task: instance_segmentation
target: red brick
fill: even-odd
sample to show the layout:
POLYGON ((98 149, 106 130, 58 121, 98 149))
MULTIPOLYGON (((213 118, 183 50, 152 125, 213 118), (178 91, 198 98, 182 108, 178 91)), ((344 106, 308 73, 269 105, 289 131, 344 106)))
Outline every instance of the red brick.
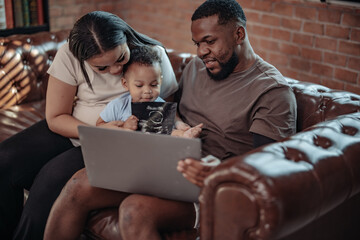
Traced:
POLYGON ((337 80, 329 79, 325 78, 327 79, 323 79, 322 82, 323 85, 332 89, 344 90, 344 82, 338 81, 337 80))
MULTIPOLYGON (((238 1, 240 5, 241 5, 245 12, 246 14, 246 8, 250 8, 249 9, 253 7, 254 1, 252 0, 242 0, 240 1, 242 2, 238 1)), ((202 0, 201 3, 203 2, 202 0)), ((198 5, 200 5, 199 3, 198 5)))
POLYGON ((317 10, 315 8, 303 7, 296 7, 295 10, 295 16, 302 19, 312 20, 316 20, 316 18, 317 10))
POLYGON ((255 0, 253 5, 252 8, 258 10, 267 12, 271 12, 272 10, 272 1, 264 0, 255 0))
POLYGON ((337 41, 333 39, 324 37, 316 37, 315 40, 315 47, 329 50, 336 51, 337 47, 337 41))
POLYGON ((272 30, 272 36, 274 39, 278 39, 282 40, 289 41, 291 37, 291 33, 287 30, 283 30, 278 28, 276 28, 272 30))
POLYGON ((299 33, 295 33, 293 36, 293 42, 298 44, 303 45, 312 46, 313 44, 313 38, 314 40, 313 36, 309 35, 307 35, 299 33))
POLYGON ((306 59, 318 61, 321 61, 322 59, 322 51, 311 48, 302 48, 301 51, 301 56, 305 58, 306 59))
POLYGON ((345 39, 349 39, 350 37, 350 28, 341 27, 333 25, 326 25, 325 29, 325 33, 326 35, 331 37, 345 39))
POLYGON ((338 53, 334 53, 324 52, 324 63, 327 63, 332 64, 338 66, 346 66, 347 57, 338 53))
POLYGON ((249 23, 260 22, 260 14, 257 12, 252 11, 248 11, 246 14, 247 21, 247 25, 251 24, 249 23))
POLYGON ((278 41, 276 41, 265 39, 261 39, 260 42, 260 46, 265 49, 273 51, 279 51, 279 45, 278 41))
POLYGON ((294 70, 287 68, 289 67, 278 66, 277 68, 283 76, 289 77, 295 79, 299 79, 298 76, 298 71, 294 71, 294 70))
POLYGON ((303 31, 305 32, 312 33, 319 35, 324 35, 324 24, 320 24, 312 22, 305 22, 303 27, 303 31))
POLYGON ((335 78, 337 78, 337 79, 351 83, 355 83, 357 82, 358 72, 351 71, 344 69, 338 68, 336 69, 335 70, 335 78))
POLYGON ((360 29, 354 29, 354 27, 351 31, 351 40, 360 42, 360 29))
POLYGON ((360 43, 355 43, 344 41, 340 41, 339 50, 339 52, 346 53, 351 54, 349 55, 354 55, 359 56, 360 54, 360 43))
POLYGON ((293 30, 298 31, 301 29, 302 22, 299 20, 286 18, 282 18, 281 22, 281 26, 285 27, 286 28, 293 30))
POLYGON ((360 27, 360 13, 356 14, 344 13, 343 19, 342 22, 343 25, 351 26, 356 27, 360 27))
POLYGON ((333 74, 334 68, 327 65, 322 64, 318 63, 312 63, 311 73, 317 74, 323 76, 332 78, 333 76, 333 74))
POLYGON ((275 3, 274 6, 273 12, 280 15, 292 17, 293 15, 293 6, 292 6, 288 4, 279 3, 275 3))
POLYGON ((268 37, 272 36, 271 35, 271 29, 269 27, 258 25, 254 25, 253 27, 254 29, 252 33, 256 35, 268 37))
MULTIPOLYGON (((52 18, 56 18, 61 16, 62 14, 62 8, 60 7, 53 7, 49 9, 49 14, 51 17, 52 18)), ((50 21, 51 23, 54 21, 50 21)))
POLYGON ((359 85, 349 84, 345 84, 345 88, 344 88, 345 90, 353 93, 358 94, 360 95, 360 87, 359 85))
POLYGON ((360 58, 358 57, 349 57, 348 66, 348 67, 355 70, 360 71, 360 58))
POLYGON ((281 18, 277 16, 266 14, 264 14, 261 19, 261 23, 274 26, 274 27, 279 26, 280 26, 281 22, 281 18))
POLYGON ((341 19, 342 13, 339 11, 332 11, 327 9, 325 10, 319 10, 319 12, 318 17, 319 21, 333 23, 337 23, 339 24, 341 19))
POLYGON ((322 84, 321 79, 320 77, 312 75, 305 73, 299 73, 298 76, 298 80, 305 81, 305 82, 309 82, 318 84, 322 84))
POLYGON ((270 63, 276 66, 277 68, 279 65, 286 66, 287 66, 288 62, 288 57, 286 55, 279 53, 281 54, 277 53, 269 53, 268 58, 269 56, 269 63, 270 63))
POLYGON ((280 51, 285 54, 297 56, 301 55, 300 54, 300 48, 296 45, 294 45, 286 43, 281 43, 280 46, 280 51))
POLYGON ((311 65, 309 61, 297 58, 294 58, 290 60, 290 65, 292 68, 297 69, 303 71, 310 71, 311 67, 311 65))

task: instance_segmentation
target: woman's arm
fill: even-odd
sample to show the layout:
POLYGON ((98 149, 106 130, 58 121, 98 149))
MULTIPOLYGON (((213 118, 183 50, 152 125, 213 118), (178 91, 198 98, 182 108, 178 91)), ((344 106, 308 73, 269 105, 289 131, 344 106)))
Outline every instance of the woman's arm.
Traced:
POLYGON ((48 83, 46 99, 46 118, 49 128, 54 132, 66 137, 74 138, 78 138, 78 131, 77 127, 80 125, 88 125, 81 121, 80 121, 72 116, 73 105, 74 103, 74 98, 77 90, 77 86, 73 86, 62 81, 50 75, 48 83))
POLYGON ((170 60, 164 48, 157 46, 161 58, 161 62, 162 80, 160 96, 164 99, 169 100, 169 96, 170 97, 175 93, 178 88, 178 85, 175 74, 172 67, 170 60))

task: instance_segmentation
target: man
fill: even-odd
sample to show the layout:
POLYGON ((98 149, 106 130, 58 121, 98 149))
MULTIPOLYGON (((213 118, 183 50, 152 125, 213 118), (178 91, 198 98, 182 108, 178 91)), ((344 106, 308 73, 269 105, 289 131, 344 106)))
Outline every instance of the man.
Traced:
MULTIPOLYGON (((296 125, 296 102, 292 91, 280 73, 272 66, 264 61, 254 53, 247 36, 245 15, 240 5, 235 0, 207 0, 193 13, 191 29, 193 41, 197 47, 197 56, 185 67, 180 84, 180 90, 177 96, 179 100, 179 115, 186 124, 178 124, 177 128, 185 129, 203 122, 204 126, 201 133, 203 156, 210 154, 224 161, 229 157, 242 154, 260 145, 276 141, 295 133, 296 125)), ((87 180, 86 173, 83 171, 74 175, 72 179, 66 186, 54 206, 50 215, 46 229, 45 238, 54 239, 64 233, 73 233, 73 238, 80 234, 85 223, 87 214, 91 210, 113 205, 115 201, 119 206, 119 220, 120 230, 123 239, 161 239, 160 232, 164 231, 192 229, 198 223, 197 215, 192 203, 187 203, 134 194, 125 196, 123 194, 91 187, 87 180)), ((189 181, 202 187, 204 179, 208 176, 213 167, 205 166, 195 159, 186 159, 179 162, 178 169, 189 181)))

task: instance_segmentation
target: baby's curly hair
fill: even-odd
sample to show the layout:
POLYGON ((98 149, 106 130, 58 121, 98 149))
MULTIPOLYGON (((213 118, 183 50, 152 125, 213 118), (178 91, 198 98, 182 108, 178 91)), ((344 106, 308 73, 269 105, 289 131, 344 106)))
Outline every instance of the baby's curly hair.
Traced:
POLYGON ((125 74, 131 64, 136 63, 147 66, 153 65, 157 63, 161 64, 161 59, 157 51, 154 47, 143 45, 144 46, 139 46, 134 48, 130 50, 130 58, 128 62, 123 67, 123 74, 125 74))
POLYGON ((235 21, 240 21, 243 26, 246 27, 246 17, 242 8, 238 2, 234 0, 207 0, 198 7, 193 14, 191 20, 193 21, 215 15, 219 16, 218 17, 218 24, 223 25, 228 23, 232 21, 237 22, 235 21))

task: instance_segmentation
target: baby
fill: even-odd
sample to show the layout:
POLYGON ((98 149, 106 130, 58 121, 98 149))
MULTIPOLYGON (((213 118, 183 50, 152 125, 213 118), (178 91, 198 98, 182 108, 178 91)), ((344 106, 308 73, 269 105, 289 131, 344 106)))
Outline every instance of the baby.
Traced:
MULTIPOLYGON (((130 55, 130 59, 128 63, 123 66, 123 75, 121 81, 124 88, 129 91, 108 103, 104 110, 101 112, 96 124, 98 126, 136 130, 138 126, 138 118, 131 113, 131 102, 164 102, 164 100, 159 97, 162 80, 161 69, 161 60, 156 50, 149 46, 141 46, 131 50, 130 55)), ((194 127, 182 130, 174 129, 171 134, 172 136, 196 137, 200 134, 202 125, 202 123, 194 127)))

